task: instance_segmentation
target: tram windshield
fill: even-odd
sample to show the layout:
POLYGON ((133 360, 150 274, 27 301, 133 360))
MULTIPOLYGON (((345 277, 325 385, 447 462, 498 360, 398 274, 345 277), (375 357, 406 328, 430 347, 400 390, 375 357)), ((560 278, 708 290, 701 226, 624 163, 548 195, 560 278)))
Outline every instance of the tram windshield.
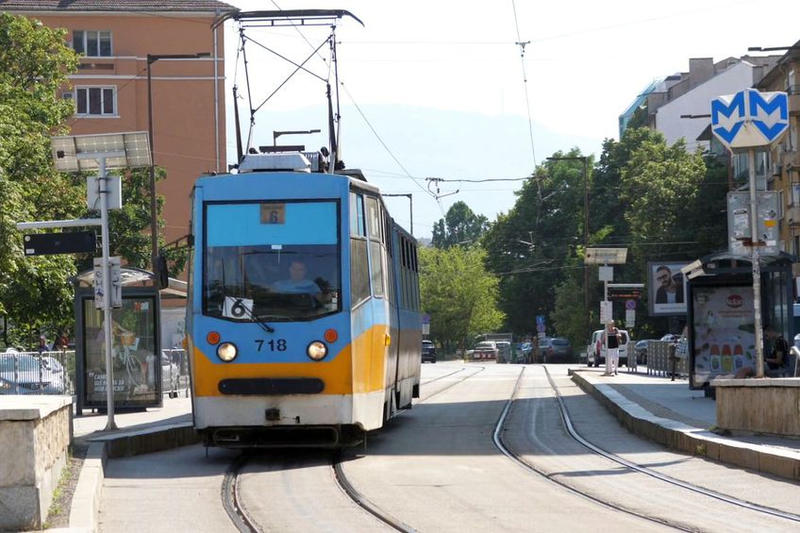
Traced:
POLYGON ((338 228, 338 203, 334 201, 208 203, 205 207, 204 293, 203 311, 206 315, 235 320, 260 322, 310 319, 337 311, 341 308, 340 259, 338 228))

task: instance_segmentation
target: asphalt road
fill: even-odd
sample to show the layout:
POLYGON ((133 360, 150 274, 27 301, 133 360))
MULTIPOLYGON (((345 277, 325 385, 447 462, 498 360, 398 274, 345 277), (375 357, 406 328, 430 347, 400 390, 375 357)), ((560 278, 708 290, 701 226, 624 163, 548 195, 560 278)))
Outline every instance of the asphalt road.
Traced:
MULTIPOLYGON (((796 530, 796 523, 738 508, 632 471, 591 452, 569 437, 563 427, 553 393, 542 366, 526 366, 517 398, 510 411, 501 439, 527 462, 555 480, 611 504, 604 505, 561 486, 546 477, 527 470, 498 451, 492 441, 493 430, 513 390, 523 365, 439 363, 423 366, 422 399, 378 432, 369 435, 367 446, 346 451, 341 468, 353 487, 375 506, 417 531, 639 531, 677 528, 712 531, 759 530, 796 530), (634 514, 654 517, 668 525, 643 519, 634 514)), ((102 531, 234 531, 220 501, 221 479, 238 452, 212 449, 207 460, 203 448, 196 446, 108 462, 99 521, 102 531)), ((250 456, 240 475, 240 499, 246 510, 265 531, 386 531, 390 528, 356 505, 336 483, 329 451, 275 451, 250 456)), ((731 495, 794 512, 800 512, 797 485, 667 451, 628 433, 599 404, 576 388, 566 376, 566 366, 549 365, 579 432, 586 438, 627 459, 731 495)))

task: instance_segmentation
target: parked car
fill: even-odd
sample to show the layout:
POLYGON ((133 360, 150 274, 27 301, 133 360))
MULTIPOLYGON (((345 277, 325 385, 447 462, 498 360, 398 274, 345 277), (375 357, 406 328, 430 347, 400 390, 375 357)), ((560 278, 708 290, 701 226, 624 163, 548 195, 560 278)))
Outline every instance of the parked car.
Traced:
POLYGON ((496 359, 498 354, 498 350, 497 345, 494 341, 482 341, 477 344, 474 349, 472 355, 472 359, 480 360, 485 359, 496 359))
POLYGON ((44 368, 39 362, 37 358, 27 354, 13 353, 6 352, 0 355, 0 393, 7 394, 63 394, 66 389, 64 372, 52 372, 44 368))
POLYGON ((540 350, 542 357, 542 361, 546 363, 563 362, 571 362, 573 359, 573 349, 568 339, 559 337, 546 337, 543 342, 540 342, 540 350))
POLYGON ((676 334, 668 333, 663 336, 660 340, 665 341, 676 343, 677 343, 680 338, 680 335, 676 334))
MULTIPOLYGON (((627 366, 628 359, 629 347, 631 341, 627 330, 620 329, 619 332, 621 336, 621 342, 619 346, 619 366, 623 365, 627 366)), ((602 336, 597 342, 597 347, 596 354, 593 360, 589 361, 588 365, 597 367, 601 364, 605 364, 606 356, 606 349, 602 341, 602 336)))
POLYGON ((602 334, 604 330, 600 329, 593 332, 590 342, 587 346, 587 365, 590 366, 594 365, 597 366, 595 363, 597 359, 599 354, 600 344, 600 339, 602 334))
POLYGON ((422 352, 421 359, 422 363, 428 362, 432 363, 436 363, 437 361, 435 346, 433 342, 429 340, 422 340, 422 352))
POLYGON ((643 364, 647 364, 647 350, 649 342, 653 341, 657 341, 659 339, 644 339, 636 342, 634 346, 634 351, 636 355, 638 363, 643 364))

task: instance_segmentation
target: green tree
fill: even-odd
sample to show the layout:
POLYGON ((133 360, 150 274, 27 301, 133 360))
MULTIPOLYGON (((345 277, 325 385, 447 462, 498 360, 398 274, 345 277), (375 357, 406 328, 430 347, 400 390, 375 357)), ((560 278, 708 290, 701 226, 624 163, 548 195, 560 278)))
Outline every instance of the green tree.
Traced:
MULTIPOLYGON (((518 335, 535 331, 535 315, 550 315, 555 307, 556 288, 565 278, 567 269, 576 268, 571 262, 583 247, 584 167, 580 160, 550 160, 538 167, 535 175, 522 186, 514 206, 508 214, 500 215, 482 240, 488 252, 487 263, 490 270, 500 277, 501 308, 507 315, 506 327, 518 335)), ((553 157, 581 157, 580 151, 574 149, 568 153, 556 152, 553 157)))
POLYGON ((482 215, 476 215, 464 201, 458 201, 449 208, 444 219, 441 219, 434 224, 432 235, 432 243, 434 247, 445 248, 456 245, 466 245, 476 243, 487 230, 489 225, 486 217, 482 215))
POLYGON ((481 333, 495 331, 502 325, 504 317, 497 307, 497 279, 486 271, 484 264, 486 252, 478 247, 465 247, 456 246, 445 249, 425 248, 419 249, 420 271, 420 285, 422 309, 431 316, 431 336, 449 348, 459 347, 463 348, 468 340, 481 333))
POLYGON ((74 274, 75 268, 71 256, 58 256, 27 258, 22 254, 22 235, 14 228, 17 221, 73 218, 80 212, 82 200, 73 178, 59 175, 53 170, 50 151, 50 135, 64 132, 64 122, 73 112, 72 103, 58 97, 57 88, 67 85, 67 75, 77 69, 77 56, 65 43, 65 31, 49 28, 26 18, 0 12, 0 313, 7 315, 16 328, 10 332, 11 341, 31 343, 39 330, 46 324, 62 328, 71 314, 69 277, 74 274))
MULTIPOLYGON (((150 214, 150 191, 149 168, 125 169, 120 172, 122 179, 122 208, 110 211, 110 255, 121 256, 126 265, 150 270, 151 253, 150 214)), ((177 275, 184 270, 188 255, 187 250, 174 248, 161 251, 167 258, 170 275, 177 275)), ((163 217, 164 197, 157 195, 157 222, 159 230, 159 247, 163 249, 164 244, 163 233, 164 224, 163 217)), ((93 255, 87 255, 79 259, 79 271, 92 268, 93 255)), ((156 167, 156 182, 161 181, 167 176, 163 167, 156 167)), ((92 213, 94 217, 100 213, 92 213)))

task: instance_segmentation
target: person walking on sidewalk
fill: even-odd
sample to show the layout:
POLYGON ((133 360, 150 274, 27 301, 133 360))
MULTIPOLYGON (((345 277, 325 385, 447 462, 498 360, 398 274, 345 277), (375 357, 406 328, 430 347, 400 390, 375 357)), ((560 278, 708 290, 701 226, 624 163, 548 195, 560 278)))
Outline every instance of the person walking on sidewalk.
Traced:
POLYGON ((606 369, 604 375, 608 376, 617 375, 618 371, 620 336, 619 330, 615 327, 615 323, 611 319, 607 324, 602 336, 601 341, 606 350, 606 369))

